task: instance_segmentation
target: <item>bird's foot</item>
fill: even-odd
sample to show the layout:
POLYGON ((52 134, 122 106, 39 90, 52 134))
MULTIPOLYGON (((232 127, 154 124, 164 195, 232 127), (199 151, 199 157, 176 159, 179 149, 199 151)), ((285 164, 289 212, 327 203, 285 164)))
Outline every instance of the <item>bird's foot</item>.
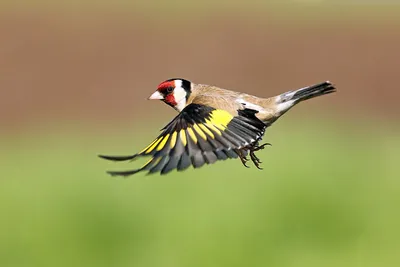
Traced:
POLYGON ((259 145, 252 146, 249 148, 249 152, 250 158, 255 166, 259 169, 262 170, 261 166, 260 168, 261 161, 255 154, 255 152, 261 150, 265 148, 266 145, 271 146, 271 144, 269 143, 265 143, 265 144, 258 146, 259 145))
POLYGON ((236 150, 236 152, 238 155, 243 165, 247 168, 249 168, 249 165, 248 167, 247 163, 249 160, 245 155, 244 151, 242 150, 237 149, 239 150, 236 150))

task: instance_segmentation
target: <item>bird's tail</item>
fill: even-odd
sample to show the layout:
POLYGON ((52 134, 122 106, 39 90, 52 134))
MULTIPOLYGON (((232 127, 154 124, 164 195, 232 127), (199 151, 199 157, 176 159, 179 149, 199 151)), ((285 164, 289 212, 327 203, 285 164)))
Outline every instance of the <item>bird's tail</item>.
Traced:
POLYGON ((336 90, 334 86, 328 81, 325 82, 306 87, 296 90, 284 93, 279 96, 279 101, 283 102, 292 101, 298 102, 313 98, 319 96, 335 92, 336 90))
POLYGON ((296 104, 302 101, 316 97, 335 92, 336 88, 328 81, 325 82, 309 86, 296 90, 287 92, 280 95, 275 98, 275 101, 277 109, 277 112, 280 116, 296 104))

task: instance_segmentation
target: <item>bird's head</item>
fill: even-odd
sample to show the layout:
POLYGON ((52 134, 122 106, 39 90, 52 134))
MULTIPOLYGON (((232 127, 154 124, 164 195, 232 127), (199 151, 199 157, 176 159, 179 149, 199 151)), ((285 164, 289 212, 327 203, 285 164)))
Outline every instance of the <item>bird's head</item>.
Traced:
POLYGON ((187 101, 191 93, 192 85, 190 81, 178 78, 173 78, 175 79, 170 79, 163 82, 159 85, 157 89, 148 99, 155 100, 161 100, 167 104, 171 106, 179 112, 183 110, 187 104, 187 101))

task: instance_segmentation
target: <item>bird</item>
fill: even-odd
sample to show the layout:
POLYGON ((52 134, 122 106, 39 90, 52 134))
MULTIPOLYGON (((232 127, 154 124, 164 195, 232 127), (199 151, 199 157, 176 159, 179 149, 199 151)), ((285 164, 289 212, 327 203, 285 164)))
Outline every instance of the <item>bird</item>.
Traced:
POLYGON ((216 86, 195 83, 182 78, 173 78, 164 81, 158 85, 157 90, 147 99, 161 101, 178 111, 178 115, 163 128, 158 136, 151 143, 138 153, 126 156, 115 156, 99 155, 100 158, 113 161, 129 161, 143 157, 149 158, 145 164, 137 169, 122 171, 107 171, 111 176, 129 176, 141 172, 147 172, 147 174, 159 173, 163 175, 175 170, 182 171, 192 166, 197 168, 223 160, 235 158, 239 158, 244 166, 248 167, 247 163, 250 159, 258 169, 263 169, 260 167, 261 161, 254 153, 270 145, 270 143, 260 144, 267 128, 294 106, 303 101, 335 92, 336 88, 331 82, 327 81, 283 93, 272 97, 264 98, 236 91, 220 88, 216 86))

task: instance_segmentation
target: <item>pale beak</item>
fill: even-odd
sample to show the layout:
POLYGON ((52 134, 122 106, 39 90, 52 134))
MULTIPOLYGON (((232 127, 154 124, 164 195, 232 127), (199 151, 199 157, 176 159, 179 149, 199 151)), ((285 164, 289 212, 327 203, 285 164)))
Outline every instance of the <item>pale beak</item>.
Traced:
POLYGON ((152 100, 160 100, 164 99, 163 95, 158 91, 156 91, 147 99, 152 100))

